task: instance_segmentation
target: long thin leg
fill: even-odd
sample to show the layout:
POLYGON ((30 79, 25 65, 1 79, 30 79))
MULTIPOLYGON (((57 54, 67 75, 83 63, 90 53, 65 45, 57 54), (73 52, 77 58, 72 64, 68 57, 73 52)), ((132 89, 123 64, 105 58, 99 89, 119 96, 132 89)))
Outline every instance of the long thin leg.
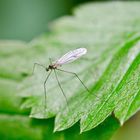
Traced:
MULTIPOLYGON (((90 94, 90 91, 89 90, 83 82, 76 73, 64 70, 60 69, 57 69, 57 70, 67 73, 75 75, 77 78, 78 80, 79 78, 79 80, 83 86, 84 88, 85 86, 85 88, 90 94)), ((96 98, 100 99, 98 96, 94 95, 96 98)))
POLYGON ((62 92, 68 106, 68 101, 66 96, 62 88, 59 80, 55 69, 54 70, 55 76, 58 84, 62 92))
MULTIPOLYGON (((90 93, 90 91, 89 90, 83 82, 76 73, 68 71, 67 71, 60 69, 55 69, 66 73, 67 73, 75 75, 77 78, 81 83, 86 90, 90 93)), ((94 95, 96 97, 99 99, 100 99, 98 96, 94 95)))
POLYGON ((38 63, 34 63, 33 69, 32 72, 32 76, 34 74, 35 66, 40 66, 46 69, 47 68, 43 65, 38 63))
POLYGON ((90 93, 89 89, 87 88, 83 82, 76 73, 68 71, 63 70, 61 69, 57 69, 57 70, 67 73, 75 75, 79 80, 86 90, 90 93))
POLYGON ((52 72, 52 69, 47 76, 44 82, 44 88, 45 98, 45 102, 44 106, 46 110, 46 83, 49 77, 52 72))

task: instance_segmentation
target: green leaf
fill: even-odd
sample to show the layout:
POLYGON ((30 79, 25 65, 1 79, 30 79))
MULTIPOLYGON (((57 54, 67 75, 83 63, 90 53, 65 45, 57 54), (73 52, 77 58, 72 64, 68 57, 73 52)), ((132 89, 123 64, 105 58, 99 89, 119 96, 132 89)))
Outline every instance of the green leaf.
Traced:
MULTIPOLYGON (((136 77, 134 79, 134 76, 132 72, 133 81, 131 81, 131 77, 130 76, 127 80, 133 84, 136 83, 135 90, 133 89, 131 84, 129 84, 129 88, 126 81, 123 85, 121 81, 127 77, 127 71, 129 71, 131 67, 135 68, 134 65, 136 63, 138 68, 139 61, 138 58, 140 58, 140 57, 136 55, 138 54, 140 49, 139 44, 138 45, 134 45, 137 39, 130 42, 126 43, 124 47, 116 54, 99 80, 92 89, 92 94, 86 95, 87 94, 80 95, 71 100, 69 104, 70 104, 69 108, 74 111, 70 112, 66 112, 66 109, 60 112, 56 117, 56 122, 55 120, 56 125, 55 129, 58 130, 64 129, 70 126, 80 119, 81 119, 81 131, 86 131, 97 126, 99 124, 106 118, 116 109, 118 108, 118 102, 120 102, 119 105, 119 109, 123 109, 123 105, 124 106, 129 110, 129 105, 127 106, 121 102, 123 102, 123 101, 131 104, 130 99, 128 98, 135 99, 133 96, 138 93, 139 87, 138 74, 139 68, 135 69, 135 74, 137 73, 136 77), (122 91, 119 93, 118 89, 120 89, 120 84, 124 91, 123 95, 121 95, 122 91), (98 96, 98 98, 97 99, 94 95, 98 96), (129 91, 131 93, 131 97, 129 93, 129 91), (130 88, 129 90, 127 89, 130 88)), ((119 111, 115 111, 115 115, 118 117, 117 113, 120 113, 121 118, 122 116, 123 111, 117 112, 119 111)), ((130 116, 130 113, 128 119, 132 114, 130 116)), ((125 121, 124 119, 122 123, 125 121)))
MULTIPOLYGON (((17 79, 13 76, 12 80, 11 78, 3 77, 1 75, 0 80, 0 135, 1 139, 11 139, 9 140, 27 139, 31 140, 34 139, 47 140, 45 139, 54 140, 59 140, 63 138, 64 140, 75 139, 73 140, 84 139, 99 139, 97 138, 104 139, 102 140, 108 139, 112 136, 114 132, 119 126, 118 122, 113 118, 112 117, 108 119, 102 124, 94 130, 87 132, 83 134, 79 135, 79 126, 78 124, 71 128, 71 129, 61 132, 53 133, 53 120, 37 120, 29 119, 27 115, 27 112, 20 110, 20 104, 21 100, 17 94, 18 94, 17 90, 18 84, 17 79), (99 135, 100 132, 102 132, 102 135, 99 135), (112 123, 114 124, 112 127, 112 123)), ((26 46, 19 47, 22 45, 17 42, 10 42, 8 46, 9 47, 11 48, 11 52, 5 51, 8 49, 4 46, 7 46, 7 41, 3 42, 5 41, 1 42, 0 52, 9 57, 12 59, 13 56, 19 54, 19 52, 20 48, 22 53, 26 47, 26 46), (13 49, 12 44, 14 44, 13 46, 17 46, 17 48, 13 49)), ((4 56, 0 55, 1 59, 2 58, 4 56)), ((21 60, 22 63, 22 57, 20 60, 21 60)), ((12 67, 7 67, 10 68, 12 67)))
MULTIPOLYGON (((25 53, 19 58, 20 62, 24 61, 25 57, 24 55, 28 53, 29 53, 26 49, 26 44, 22 45, 23 44, 16 41, 1 41, 0 44, 1 55, 0 56, 2 58, 7 58, 12 61, 7 61, 7 68, 5 64, 5 71, 2 72, 6 74, 3 76, 0 76, 0 135, 1 139, 11 139, 9 140, 15 139, 13 140, 20 139, 43 139, 58 140, 63 138, 64 140, 75 139, 73 140, 84 139, 93 139, 108 140, 113 134, 119 126, 118 122, 112 117, 108 118, 105 122, 98 126, 97 128, 87 132, 79 135, 79 124, 76 125, 70 129, 66 130, 62 132, 53 133, 53 120, 33 120, 28 118, 28 112, 20 109, 20 105, 21 101, 20 97, 18 96, 19 94, 17 89, 20 82, 23 79, 27 76, 25 72, 24 76, 22 73, 22 68, 20 73, 18 70, 16 75, 11 76, 12 74, 13 73, 8 73, 7 69, 13 69, 12 64, 16 65, 16 63, 8 64, 8 62, 12 62, 14 56, 18 55, 20 56, 20 53, 25 53), (21 78, 16 78, 18 74, 21 78), (7 73, 8 76, 6 76, 7 73), (10 50, 8 49, 11 48, 10 50)), ((28 103, 29 105, 34 103, 32 102, 33 98, 32 98, 31 102, 28 103)))
POLYGON ((3 113, 15 114, 22 113, 21 109, 20 111, 20 106, 21 98, 19 97, 17 97, 16 89, 17 87, 17 83, 11 80, 12 81, 0 78, 0 112, 3 113))
MULTIPOLYGON (((139 42, 140 37, 139 32, 139 26, 140 24, 138 8, 139 3, 129 3, 125 3, 119 2, 121 3, 91 4, 79 7, 75 11, 75 17, 65 17, 55 22, 53 26, 53 34, 36 41, 38 43, 42 42, 47 45, 46 56, 56 58, 69 51, 69 48, 74 49, 78 47, 86 47, 88 51, 87 55, 80 60, 76 61, 72 64, 63 67, 64 69, 77 73, 91 91, 91 93, 86 92, 77 79, 62 73, 58 72, 59 77, 63 88, 66 94, 68 101, 68 107, 62 93, 60 91, 54 76, 51 77, 47 84, 47 108, 44 113, 44 98, 43 83, 46 75, 44 71, 38 68, 34 77, 28 79, 23 82, 22 96, 30 98, 25 102, 24 106, 32 107, 31 117, 40 118, 49 118, 56 115, 55 124, 55 131, 63 130, 70 127, 75 123, 80 120, 81 128, 81 132, 89 130, 95 127, 105 120, 113 112, 122 124, 136 112, 139 108, 139 101, 138 97, 139 87, 139 52, 140 51, 139 42), (113 10, 115 6, 116 11, 113 10), (132 12, 134 16, 131 16, 132 12), (54 46, 51 48, 48 46, 54 46), (47 56, 48 52, 50 56, 47 56)), ((45 58, 46 64, 50 64, 49 63, 45 58)))
MULTIPOLYGON (((21 81, 20 89, 19 92, 22 97, 27 98, 22 107, 28 107, 32 108, 30 116, 36 118, 50 118, 55 116, 55 127, 54 131, 60 131, 70 127, 80 120, 80 125, 81 133, 96 127, 109 117, 113 112, 120 122, 122 124, 139 110, 139 90, 140 80, 139 82, 140 58, 139 54, 140 50, 139 40, 140 42, 140 28, 139 9, 140 3, 138 2, 131 3, 127 2, 113 2, 111 3, 91 3, 80 7, 76 9, 73 16, 65 17, 54 22, 51 33, 35 40, 28 44, 28 49, 27 47, 22 51, 13 56, 8 57, 4 63, 4 58, 0 60, 0 63, 3 64, 0 71, 4 72, 1 74, 5 79, 6 77, 21 81), (44 94, 43 83, 47 74, 43 68, 36 67, 34 76, 29 76, 25 78, 32 70, 33 63, 37 62, 48 66, 50 57, 54 60, 69 51, 79 47, 86 47, 88 51, 87 55, 83 56, 81 59, 61 68, 63 69, 77 73, 80 78, 90 90, 90 93, 86 91, 79 81, 74 76, 59 72, 58 71, 58 76, 68 101, 68 106, 64 97, 60 90, 54 75, 53 73, 47 83, 47 109, 44 111, 44 94), (17 61, 7 70, 6 68, 8 63, 10 66, 13 61, 17 61)), ((4 54, 7 51, 3 51, 4 54)))
POLYGON ((7 41, 5 40, 0 42, 0 50, 1 48, 0 55, 0 65, 1 63, 0 72, 0 77, 7 79, 11 79, 16 81, 20 81, 24 78, 29 74, 30 74, 32 70, 31 68, 33 65, 33 61, 34 61, 39 58, 41 54, 42 55, 44 51, 44 47, 37 45, 32 48, 31 45, 24 42, 16 41, 7 41), (28 64, 27 62, 28 59, 28 64))

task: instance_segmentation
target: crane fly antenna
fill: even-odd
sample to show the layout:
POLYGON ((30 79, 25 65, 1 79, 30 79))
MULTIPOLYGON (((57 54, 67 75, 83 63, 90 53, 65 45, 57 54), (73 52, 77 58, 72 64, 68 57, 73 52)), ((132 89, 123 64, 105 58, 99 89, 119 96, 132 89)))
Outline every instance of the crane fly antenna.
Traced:
POLYGON ((47 68, 43 65, 38 63, 34 63, 33 69, 32 72, 32 76, 34 73, 36 65, 37 66, 43 67, 45 69, 47 68))
POLYGON ((49 58, 50 63, 52 66, 52 60, 53 59, 49 58))
POLYGON ((55 69, 54 70, 55 76, 58 84, 61 90, 61 92, 62 92, 67 104, 68 107, 68 101, 66 96, 62 88, 59 80, 55 69))
POLYGON ((45 103, 44 106, 46 110, 46 99, 47 97, 46 92, 46 83, 48 79, 52 72, 52 69, 47 76, 44 82, 44 87, 45 99, 45 103))

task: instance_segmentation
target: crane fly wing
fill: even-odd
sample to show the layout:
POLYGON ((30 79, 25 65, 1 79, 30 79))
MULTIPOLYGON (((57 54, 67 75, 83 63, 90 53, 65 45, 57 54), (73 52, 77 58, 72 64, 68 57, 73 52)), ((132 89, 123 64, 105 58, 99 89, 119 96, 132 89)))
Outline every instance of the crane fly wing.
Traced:
POLYGON ((55 65, 60 65, 58 66, 72 62, 81 57, 82 55, 86 54, 87 50, 86 48, 80 48, 75 50, 74 50, 67 53, 60 58, 55 62, 55 65))

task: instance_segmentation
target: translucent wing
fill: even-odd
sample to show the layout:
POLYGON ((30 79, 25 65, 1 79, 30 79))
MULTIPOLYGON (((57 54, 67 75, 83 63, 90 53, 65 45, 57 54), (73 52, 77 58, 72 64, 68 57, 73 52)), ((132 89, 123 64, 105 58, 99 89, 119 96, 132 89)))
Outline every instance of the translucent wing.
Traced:
POLYGON ((60 58, 55 62, 55 65, 61 65, 75 61, 77 59, 83 55, 86 54, 87 50, 86 48, 80 48, 75 50, 74 50, 67 53, 60 58))

